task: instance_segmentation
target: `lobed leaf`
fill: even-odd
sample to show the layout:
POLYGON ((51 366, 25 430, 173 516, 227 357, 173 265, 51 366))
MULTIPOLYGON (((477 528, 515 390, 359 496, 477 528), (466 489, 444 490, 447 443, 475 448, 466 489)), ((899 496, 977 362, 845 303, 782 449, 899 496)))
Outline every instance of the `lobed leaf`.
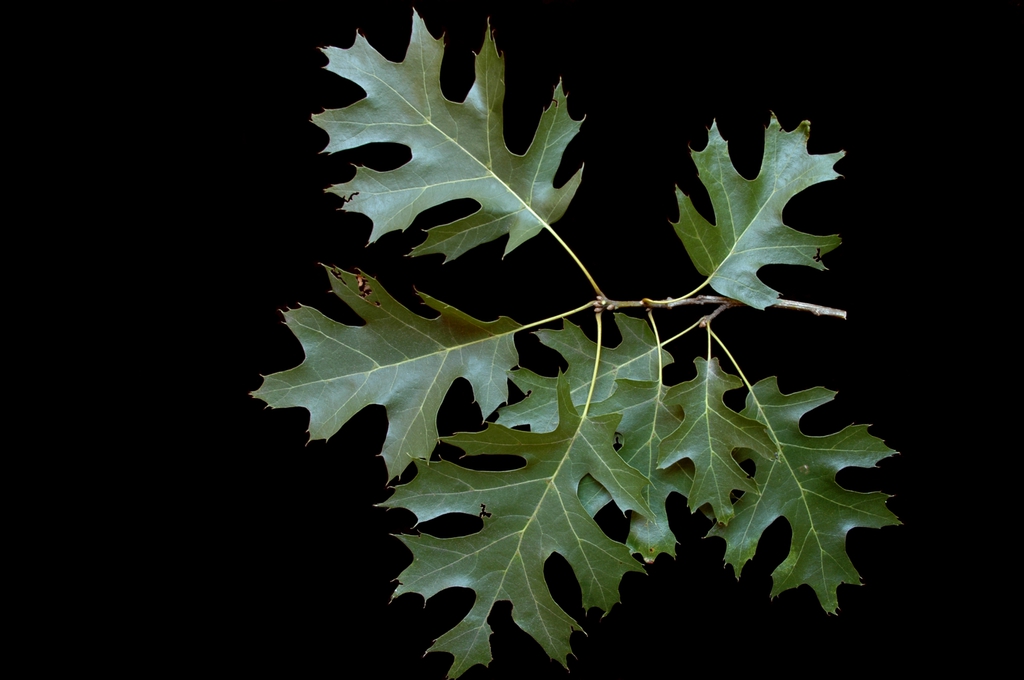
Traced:
POLYGON ((298 367, 268 376, 253 395, 275 408, 302 406, 310 411, 310 434, 313 439, 328 439, 365 406, 378 403, 387 409, 389 426, 382 452, 391 479, 399 475, 411 459, 428 459, 437 442, 436 416, 445 395, 456 378, 465 377, 471 384, 483 414, 489 414, 508 398, 506 371, 519 362, 512 336, 521 326, 506 316, 492 322, 479 321, 429 296, 420 294, 426 305, 440 313, 436 319, 426 319, 408 310, 391 296, 373 278, 329 268, 332 291, 368 323, 356 328, 331 320, 313 308, 303 307, 285 312, 285 321, 302 345, 306 358, 298 367))
MULTIPOLYGON (((417 474, 382 505, 408 508, 422 522, 453 513, 479 516, 483 529, 471 535, 447 539, 424 535, 398 537, 414 554, 395 594, 417 593, 427 598, 449 587, 472 588, 476 596, 468 614, 430 648, 454 655, 453 678, 490 661, 488 617, 497 601, 510 600, 513 620, 564 665, 577 621, 554 601, 544 577, 545 562, 556 552, 564 556, 580 583, 583 607, 609 611, 619 599, 619 585, 626 572, 644 572, 633 553, 650 563, 662 552, 675 556, 675 537, 668 525, 666 502, 672 492, 684 494, 692 511, 700 510, 718 521, 709 534, 726 540, 726 560, 739 575, 768 525, 783 516, 794 531, 789 555, 773 573, 773 594, 807 583, 827 611, 837 611, 837 585, 860 580, 844 549, 849 529, 897 524, 881 493, 860 494, 839 487, 834 476, 845 466, 869 467, 892 452, 861 425, 826 437, 807 437, 799 429, 801 415, 833 398, 823 387, 783 396, 774 377, 754 385, 742 414, 727 408, 722 396, 742 383, 722 370, 717 359, 695 359, 697 378, 669 388, 662 383, 662 367, 673 362, 645 321, 613 313, 624 339, 617 348, 602 348, 595 375, 597 346, 567 320, 560 331, 538 330, 540 341, 566 358, 568 370, 553 379, 519 367, 513 336, 522 326, 507 317, 483 322, 426 295, 421 299, 440 316, 427 320, 399 304, 373 278, 329 268, 332 291, 366 322, 361 326, 341 325, 308 306, 286 312, 285 319, 306 353, 300 366, 268 376, 253 395, 275 408, 304 406, 310 413, 310 437, 328 439, 366 405, 383 405, 390 421, 382 452, 391 480, 416 460, 417 474), (507 378, 528 393, 523 401, 500 408, 497 421, 481 432, 445 438, 470 456, 515 456, 525 461, 520 469, 498 472, 473 470, 451 461, 428 462, 438 438, 436 417, 446 393, 459 376, 468 380, 485 416, 508 400, 507 378), (607 537, 592 517, 610 501, 631 516, 626 546, 607 537), (756 452, 756 473, 750 478, 739 463, 756 452)), ((506 254, 562 217, 581 182, 582 168, 560 189, 552 185, 564 151, 582 124, 569 118, 561 82, 540 118, 533 140, 523 156, 511 153, 504 141, 504 64, 488 28, 475 64, 475 80, 464 102, 447 101, 439 87, 443 48, 414 11, 409 49, 400 64, 387 61, 359 34, 350 49, 325 48, 328 70, 363 87, 365 99, 312 117, 329 136, 329 154, 378 142, 406 145, 412 158, 398 169, 382 172, 360 166, 352 180, 327 189, 373 220, 370 241, 408 228, 422 211, 461 198, 478 202, 477 212, 431 230, 413 255, 440 254, 447 259, 507 235, 506 254)), ((807 122, 786 133, 772 115, 758 177, 748 182, 736 170, 715 124, 704 149, 692 154, 714 209, 714 225, 703 218, 677 189, 680 219, 673 226, 693 262, 715 291, 762 310, 779 296, 757 277, 761 266, 796 263, 824 270, 820 257, 839 245, 839 237, 802 234, 783 224, 782 213, 790 199, 809 186, 838 177, 832 168, 843 154, 809 155, 807 122)))
POLYGON ((572 403, 568 381, 563 375, 557 382, 558 427, 549 433, 525 432, 490 423, 483 432, 455 435, 444 440, 471 455, 516 455, 525 459, 525 466, 515 471, 494 472, 470 470, 448 461, 418 465, 418 473, 410 483, 399 486, 384 506, 407 508, 416 514, 420 522, 449 513, 479 514, 486 507, 483 530, 469 536, 443 539, 425 535, 398 537, 413 551, 414 561, 401 575, 396 595, 416 591, 426 598, 448 587, 471 587, 477 595, 469 615, 437 640, 431 651, 447 651, 456 657, 449 674, 456 678, 476 663, 489 664, 489 627, 486 620, 496 601, 511 600, 513 620, 525 631, 536 639, 550 656, 564 662, 570 651, 569 636, 576 623, 552 598, 544 578, 544 562, 556 551, 566 558, 580 582, 584 609, 597 606, 607 612, 619 600, 618 587, 623 574, 630 571, 644 572, 625 546, 607 537, 581 502, 578 492, 580 480, 591 475, 621 507, 651 514, 642 492, 648 480, 620 458, 612 446, 619 414, 581 417, 572 403))
POLYGON ((691 154, 712 202, 716 224, 711 224, 698 213, 689 197, 676 189, 680 218, 673 226, 699 272, 709 277, 709 285, 719 293, 759 309, 773 305, 779 293, 763 283, 756 274, 766 264, 800 264, 824 270, 821 257, 841 244, 838 236, 819 237, 800 232, 782 224, 783 209, 791 198, 808 187, 841 176, 831 168, 843 157, 842 153, 810 155, 805 150, 811 124, 805 120, 793 132, 783 132, 774 114, 765 133, 764 153, 759 174, 754 180, 747 180, 736 171, 729 156, 728 146, 713 122, 706 148, 691 154))
POLYGON ((449 102, 440 91, 440 71, 443 54, 442 40, 431 38, 422 19, 414 11, 410 44, 404 60, 398 64, 387 61, 359 34, 350 49, 325 48, 329 70, 362 86, 368 97, 344 108, 325 111, 312 119, 331 136, 325 151, 335 152, 375 142, 399 143, 411 148, 412 160, 393 171, 380 172, 361 166, 352 181, 332 186, 328 191, 346 199, 346 210, 368 214, 373 221, 371 243, 387 232, 405 230, 421 211, 460 198, 474 198, 483 207, 469 216, 430 230, 425 242, 413 250, 413 255, 440 253, 452 259, 474 247, 508 234, 506 254, 562 217, 582 178, 581 170, 557 190, 552 183, 565 149, 582 124, 569 117, 561 84, 556 89, 551 106, 542 115, 533 142, 524 156, 513 154, 505 145, 503 134, 504 64, 488 31, 476 64, 476 79, 464 103, 449 102))
POLYGON ((688 504, 692 512, 709 502, 718 522, 728 525, 734 514, 731 496, 733 490, 742 490, 748 495, 758 495, 758 489, 734 458, 734 451, 748 447, 770 459, 776 454, 776 446, 760 423, 747 416, 738 414, 727 407, 722 399, 726 391, 742 387, 740 379, 722 371, 717 358, 710 361, 697 357, 694 361, 698 375, 694 380, 671 387, 664 398, 667 404, 682 407, 684 419, 677 429, 660 442, 659 467, 666 467, 684 458, 690 459, 695 467, 694 479, 688 497, 688 504))
POLYGON ((835 393, 820 387, 785 395, 778 389, 777 378, 771 377, 758 382, 748 396, 743 414, 765 425, 773 438, 780 443, 781 452, 777 461, 758 461, 755 476, 760 492, 758 496, 744 495, 735 505, 735 517, 729 526, 714 526, 709 535, 725 538, 727 545, 725 561, 734 566, 738 578, 745 563, 754 556, 758 540, 766 528, 779 517, 785 517, 793 530, 790 553, 773 573, 773 597, 788 589, 807 583, 813 588, 826 612, 836 612, 838 608, 836 591, 840 582, 860 584, 860 578, 845 550, 846 534, 854 527, 879 527, 898 524, 898 520, 885 506, 886 495, 878 492, 862 493, 846 490, 835 482, 836 473, 846 467, 874 467, 880 459, 896 454, 878 438, 868 434, 866 426, 850 426, 837 433, 822 437, 807 436, 800 431, 799 420, 804 414, 832 400, 835 393))
MULTIPOLYGON (((677 461, 665 468, 658 468, 658 456, 661 442, 679 427, 683 420, 683 410, 678 405, 668 403, 666 399, 669 389, 659 382, 624 380, 616 380, 616 389, 608 399, 592 406, 591 411, 594 415, 617 413, 622 414, 619 430, 622 445, 618 452, 625 462, 648 477, 650 484, 643 492, 652 512, 649 516, 635 510, 631 514, 627 546, 650 564, 662 552, 675 556, 676 537, 669 527, 666 505, 669 496, 673 491, 689 497, 694 474, 677 461)), ((593 487, 600 488, 597 482, 588 478, 586 489, 591 497, 597 496, 593 487)), ((612 500, 609 494, 605 502, 612 500)), ((595 497, 592 506, 598 502, 595 497)))
MULTIPOLYGON (((612 393, 616 380, 620 378, 645 381, 658 380, 658 359, 655 337, 649 325, 644 320, 617 313, 609 316, 611 323, 619 325, 623 341, 615 348, 602 348, 596 383, 593 394, 593 402, 603 401, 612 393)), ((520 368, 509 372, 510 379, 528 395, 523 401, 500 408, 497 423, 511 427, 528 424, 533 432, 551 431, 557 424, 556 378, 541 376, 528 369, 520 368)), ((579 408, 586 402, 593 373, 593 364, 598 346, 584 334, 580 327, 566 320, 561 331, 542 330, 535 332, 542 343, 560 353, 569 365, 565 375, 570 387, 573 404, 579 408)), ((665 366, 674 360, 668 352, 662 350, 662 360, 665 366)))

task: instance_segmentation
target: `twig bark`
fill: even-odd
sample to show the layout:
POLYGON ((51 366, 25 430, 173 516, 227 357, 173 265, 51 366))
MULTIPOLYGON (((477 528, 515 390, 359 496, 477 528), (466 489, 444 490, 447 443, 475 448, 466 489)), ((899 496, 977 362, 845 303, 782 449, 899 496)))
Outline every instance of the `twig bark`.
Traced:
MULTIPOLYGON (((728 297, 713 295, 701 295, 690 298, 658 301, 647 298, 637 301, 622 301, 612 300, 599 295, 594 303, 595 310, 614 310, 624 308, 667 309, 684 306, 713 304, 723 306, 715 312, 715 316, 726 308, 733 307, 748 306, 741 302, 728 297)), ((768 307, 809 312, 817 316, 829 316, 846 320, 847 312, 844 310, 797 301, 780 299, 768 307)))

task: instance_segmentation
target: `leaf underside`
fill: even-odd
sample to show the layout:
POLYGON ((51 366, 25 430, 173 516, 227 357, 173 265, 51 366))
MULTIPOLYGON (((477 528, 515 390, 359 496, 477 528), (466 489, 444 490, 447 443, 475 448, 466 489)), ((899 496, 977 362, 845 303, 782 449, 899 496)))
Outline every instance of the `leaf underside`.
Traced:
POLYGON ((818 155, 807 154, 806 147, 810 126, 806 120, 791 132, 783 132, 774 114, 765 133, 764 153, 759 174, 754 180, 747 180, 737 172, 731 161, 727 144, 713 122, 706 147, 691 154, 711 199, 717 224, 711 224, 700 215, 689 197, 676 190, 680 219, 673 226, 698 271, 709 278, 709 285, 719 293, 759 309, 772 305, 778 298, 778 292, 763 283, 757 276, 758 269, 769 264, 804 265, 824 270, 821 257, 841 244, 838 236, 814 236, 794 230, 782 223, 783 209, 791 198, 808 187, 840 176, 831 168, 844 156, 842 152, 818 155))
POLYGON ((474 198, 482 208, 469 216, 429 230, 426 241, 411 252, 415 255, 438 253, 453 259, 474 247, 508 234, 506 254, 561 218, 581 181, 582 169, 557 190, 552 183, 566 147, 582 124, 569 117, 561 84, 556 88, 552 103, 542 115, 530 149, 521 157, 509 151, 503 138, 504 64, 488 31, 475 66, 475 82, 463 103, 445 100, 439 84, 444 41, 431 38, 422 19, 414 11, 410 46, 402 63, 387 62, 360 34, 351 49, 325 48, 328 70, 360 85, 368 96, 345 108, 329 110, 314 116, 312 121, 331 137, 325 151, 336 152, 376 142, 399 143, 411 148, 412 160, 393 171, 380 172, 361 166, 352 180, 327 190, 346 199, 345 210, 367 214, 373 221, 371 243, 386 233, 406 229, 421 211, 457 199, 474 198))

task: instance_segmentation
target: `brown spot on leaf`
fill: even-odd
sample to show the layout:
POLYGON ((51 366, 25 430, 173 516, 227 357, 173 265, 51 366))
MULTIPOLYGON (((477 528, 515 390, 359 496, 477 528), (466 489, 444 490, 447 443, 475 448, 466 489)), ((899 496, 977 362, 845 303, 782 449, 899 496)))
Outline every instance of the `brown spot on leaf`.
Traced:
POLYGON ((365 299, 367 297, 372 293, 372 289, 368 284, 365 278, 360 275, 356 276, 357 287, 359 291, 360 296, 365 299))

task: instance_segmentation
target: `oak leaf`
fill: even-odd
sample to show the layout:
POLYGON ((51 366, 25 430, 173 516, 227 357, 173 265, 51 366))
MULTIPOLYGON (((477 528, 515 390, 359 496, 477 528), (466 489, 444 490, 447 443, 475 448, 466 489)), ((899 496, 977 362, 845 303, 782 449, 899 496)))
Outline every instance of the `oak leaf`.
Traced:
POLYGON ((301 406, 310 411, 310 434, 313 439, 328 439, 365 406, 376 404, 386 407, 389 426, 382 453, 390 479, 400 475, 411 459, 428 459, 438 440, 436 415, 453 381, 461 376, 469 381, 483 414, 489 414, 508 398, 506 371, 519 362, 512 336, 521 326, 506 316, 492 322, 480 321, 421 292, 425 304, 441 314, 430 320, 411 312, 387 293, 383 286, 369 276, 329 268, 332 291, 367 322, 364 326, 351 327, 332 320, 309 306, 285 312, 285 321, 302 345, 306 358, 298 367, 265 377, 263 385, 252 395, 277 408, 301 406))
POLYGON ((783 210, 791 198, 808 187, 841 176, 831 168, 843 157, 843 153, 812 155, 805 150, 811 124, 804 120, 794 131, 784 132, 774 114, 765 133, 764 153, 760 171, 755 180, 747 180, 737 172, 731 161, 727 144, 713 122, 705 149, 691 154, 713 206, 716 223, 712 225, 697 211, 691 199, 676 188, 680 218, 673 226, 695 266, 717 292, 759 309, 772 305, 778 298, 778 292, 763 283, 757 276, 758 269, 767 264, 799 264, 825 270, 820 257, 841 244, 838 236, 816 236, 796 231, 782 223, 783 210))
POLYGON ((452 259, 474 247, 508 234, 506 254, 561 218, 581 181, 582 169, 558 189, 552 183, 567 144, 576 135, 581 123, 570 119, 561 85, 554 91, 553 102, 542 115, 532 145, 522 157, 508 150, 503 137, 504 65, 488 30, 476 64, 476 80, 463 103, 447 101, 439 85, 443 51, 442 40, 431 38, 422 19, 414 12, 410 45, 402 63, 388 62, 359 34, 350 49, 325 48, 328 70, 360 85, 368 96, 345 108, 329 110, 314 116, 312 121, 331 136, 325 151, 336 152, 376 142, 398 143, 411 148, 412 160, 397 169, 383 172, 360 166, 353 180, 327 190, 346 199, 345 210, 366 213, 373 221, 370 242, 389 232, 406 229, 421 211, 457 199, 474 198, 482 207, 471 215, 429 230, 427 240, 412 251, 414 255, 440 253, 452 259))
POLYGON ((729 526, 714 526, 708 535, 722 537, 727 543, 725 561, 734 566, 738 578, 745 563, 753 557, 761 534, 776 518, 785 517, 792 529, 792 541, 789 554, 773 573, 773 597, 788 589, 807 583, 813 588, 825 610, 832 613, 838 610, 836 591, 840 583, 860 584, 860 578, 845 550, 846 534, 854 527, 879 527, 898 524, 898 519, 885 507, 886 495, 878 492, 860 493, 841 488, 835 479, 837 472, 846 467, 874 467, 879 460, 896 454, 877 438, 867 433, 867 426, 850 426, 835 434, 819 437, 807 436, 800 431, 799 419, 811 410, 832 400, 834 392, 818 387, 787 395, 780 393, 775 376, 756 383, 747 398, 744 415, 763 424, 782 450, 776 462, 757 459, 755 478, 760 495, 744 495, 735 505, 735 516, 729 526))
POLYGON ((547 433, 525 432, 490 423, 483 432, 458 434, 443 440, 464 450, 469 456, 512 455, 525 459, 523 468, 499 472, 471 470, 449 461, 417 464, 418 473, 410 483, 399 486, 384 506, 409 508, 421 522, 450 513, 478 515, 486 507, 483 530, 465 537, 439 538, 427 535, 398 537, 413 551, 414 561, 400 576, 396 596, 412 591, 426 598, 448 587, 473 588, 477 598, 466 617, 436 641, 430 651, 448 651, 456 657, 449 674, 455 678, 473 665, 490 663, 488 615, 496 601, 511 600, 513 621, 537 640, 550 656, 565 663, 575 621, 553 600, 544 577, 544 562, 556 551, 566 559, 579 580, 584 608, 598 607, 607 613, 619 599, 618 586, 625 572, 644 572, 625 545, 610 539, 590 516, 577 493, 582 478, 592 476, 620 507, 652 515, 642 493, 649 480, 618 457, 613 445, 619 414, 581 417, 572 402, 567 378, 557 378, 558 427, 547 433))
POLYGON ((708 502, 718 522, 727 525, 734 514, 731 496, 733 489, 756 495, 758 490, 733 455, 740 448, 754 449, 765 457, 772 458, 776 452, 776 445, 757 421, 731 410, 723 401, 725 391, 742 387, 741 379, 723 372, 716 357, 709 361, 698 356, 694 361, 697 371, 696 379, 671 387, 665 397, 666 404, 681 406, 684 413, 683 421, 676 430, 661 441, 659 452, 659 467, 666 467, 684 458, 690 459, 696 468, 687 504, 693 512, 708 502))

